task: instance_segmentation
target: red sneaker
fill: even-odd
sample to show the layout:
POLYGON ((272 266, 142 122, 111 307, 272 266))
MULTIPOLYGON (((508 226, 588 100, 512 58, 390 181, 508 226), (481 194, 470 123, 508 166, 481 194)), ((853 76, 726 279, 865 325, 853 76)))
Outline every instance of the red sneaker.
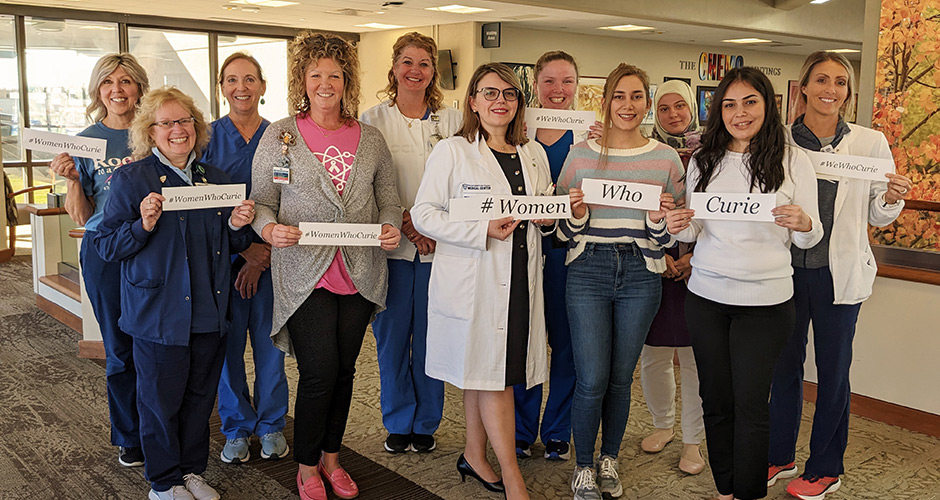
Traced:
POLYGON ((359 494, 359 490, 357 485, 342 467, 335 469, 332 473, 328 473, 321 460, 318 466, 319 473, 326 482, 330 484, 335 494, 339 497, 345 499, 349 499, 356 498, 359 494))
POLYGON ((790 478, 796 476, 798 472, 798 469, 794 461, 786 465, 780 466, 769 464, 768 469, 768 477, 767 484, 768 488, 774 485, 778 479, 790 478))
POLYGON ((327 494, 322 481, 318 475, 314 475, 303 481, 301 473, 298 469, 297 480, 298 491, 301 500, 327 500, 327 494))
POLYGON ((837 491, 841 485, 841 480, 837 477, 827 477, 807 476, 805 475, 791 481, 787 486, 786 490, 790 495, 803 500, 823 500, 826 494, 837 491))

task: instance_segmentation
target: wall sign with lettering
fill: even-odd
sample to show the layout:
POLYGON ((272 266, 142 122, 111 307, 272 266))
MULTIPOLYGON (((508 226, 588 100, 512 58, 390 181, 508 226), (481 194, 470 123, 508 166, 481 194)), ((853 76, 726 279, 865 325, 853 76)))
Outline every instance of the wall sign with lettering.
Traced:
POLYGON ((734 55, 702 52, 700 55, 698 71, 700 80, 705 81, 719 81, 723 79, 724 75, 732 69, 739 68, 744 66, 744 58, 740 55, 734 55))

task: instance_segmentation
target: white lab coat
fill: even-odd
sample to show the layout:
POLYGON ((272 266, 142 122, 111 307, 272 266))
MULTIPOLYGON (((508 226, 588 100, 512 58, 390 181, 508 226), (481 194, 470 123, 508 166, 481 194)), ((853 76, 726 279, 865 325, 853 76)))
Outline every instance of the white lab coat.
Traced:
MULTIPOLYGON (((886 226, 897 218, 904 206, 903 200, 893 205, 884 206, 884 195, 887 190, 887 182, 871 181, 859 179, 840 178, 835 202, 833 225, 830 238, 829 265, 833 279, 834 295, 834 304, 855 304, 866 300, 871 294, 877 268, 870 246, 866 222, 877 227, 886 226)), ((833 150, 832 153, 869 157, 894 159, 887 141, 882 133, 858 125, 848 124, 850 130, 833 150)), ((796 145, 787 125, 787 139, 791 144, 796 145)))
MULTIPOLYGON (((505 386, 506 347, 512 249, 512 236, 503 241, 487 237, 488 221, 449 222, 449 199, 464 197, 464 193, 503 195, 511 195, 510 185, 495 157, 482 139, 471 143, 462 137, 453 137, 440 142, 432 151, 411 213, 413 222, 418 231, 436 240, 437 245, 430 278, 426 370, 428 376, 448 382, 462 389, 479 390, 503 390, 505 386)), ((547 379, 546 335, 544 314, 541 233, 536 225, 527 222, 529 295, 529 330, 526 373, 526 385, 531 388, 547 379)), ((550 194, 552 184, 546 153, 536 141, 518 147, 527 194, 550 194)))
MULTIPOLYGON (((361 117, 361 121, 377 128, 381 131, 390 150, 397 177, 397 187, 402 207, 406 210, 410 210, 425 170, 426 161, 434 145, 440 140, 453 136, 459 128, 462 121, 462 113, 452 108, 445 107, 434 113, 426 120, 404 118, 396 105, 390 105, 390 101, 386 100, 364 112, 361 117)), ((400 247, 387 253, 389 259, 413 261, 417 254, 416 247, 410 240, 402 237, 400 247)), ((431 262, 433 254, 420 256, 420 262, 431 262)))

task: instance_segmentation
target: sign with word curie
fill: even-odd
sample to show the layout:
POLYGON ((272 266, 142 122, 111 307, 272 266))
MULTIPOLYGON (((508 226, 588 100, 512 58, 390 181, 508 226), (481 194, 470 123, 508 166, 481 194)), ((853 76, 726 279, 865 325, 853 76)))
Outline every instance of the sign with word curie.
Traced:
POLYGON ((811 151, 807 151, 817 173, 835 176, 887 182, 886 173, 895 173, 895 165, 893 159, 879 158, 873 158, 850 155, 835 154, 811 151))
POLYGON ((525 112, 525 119, 527 130, 527 135, 531 138, 535 137, 537 129, 583 130, 589 130, 594 123, 596 114, 592 111, 558 110, 543 108, 527 108, 525 112))
POLYGON ((584 202, 592 204, 605 205, 644 210, 658 210, 660 206, 660 196, 662 192, 662 186, 630 182, 615 181, 599 179, 583 179, 581 187, 584 193, 584 202))
POLYGON ((162 211, 171 211, 239 206, 246 197, 246 184, 226 184, 224 185, 204 185, 180 187, 168 187, 162 188, 161 193, 165 200, 162 205, 162 211))
POLYGON ((691 197, 689 208, 695 210, 694 219, 705 219, 730 220, 761 222, 771 222, 775 219, 771 211, 776 205, 776 195, 772 193, 767 194, 761 193, 708 193, 694 192, 691 197))
POLYGON ((98 160, 104 160, 106 156, 107 141, 103 139, 75 136, 25 128, 22 132, 23 145, 27 149, 55 154, 64 152, 74 157, 80 157, 98 160))
POLYGON ((381 224, 330 223, 301 222, 298 226, 302 234, 298 244, 305 245, 350 246, 378 246, 382 243, 378 240, 382 230, 381 224))
POLYGON ((507 217, 512 217, 517 220, 550 219, 566 219, 571 217, 570 200, 569 195, 551 196, 501 196, 480 195, 464 198, 451 199, 449 205, 449 221, 466 221, 489 220, 507 217))

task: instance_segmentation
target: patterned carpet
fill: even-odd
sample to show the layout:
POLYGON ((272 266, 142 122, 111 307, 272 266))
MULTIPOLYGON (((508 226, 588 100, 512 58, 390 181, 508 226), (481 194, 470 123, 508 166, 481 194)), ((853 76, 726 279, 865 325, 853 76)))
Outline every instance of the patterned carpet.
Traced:
MULTIPOLYGON (((141 469, 125 469, 116 464, 115 450, 110 446, 102 364, 76 358, 78 335, 34 307, 29 257, 19 257, 0 265, 0 499, 146 499, 147 486, 141 469)), ((363 492, 361 499, 500 499, 473 482, 460 483, 453 466, 463 446, 463 411, 459 392, 448 387, 444 420, 437 434, 439 448, 430 455, 390 455, 381 449, 386 430, 382 427, 374 339, 368 333, 359 362, 354 399, 345 443, 351 450, 344 452, 344 464, 365 471, 354 478, 380 487, 363 492)), ((842 489, 826 499, 895 499, 940 500, 940 440, 853 416, 842 489)), ((681 445, 678 439, 657 456, 640 452, 639 443, 652 427, 638 382, 634 385, 631 415, 620 456, 620 473, 625 489, 623 500, 703 500, 715 493, 709 472, 689 477, 676 469, 681 445)), ((292 480, 297 468, 289 460, 273 463, 254 461, 245 466, 223 465, 217 457, 223 443, 215 427, 206 479, 228 500, 253 499, 298 499, 292 480)), ((520 462, 533 500, 571 499, 569 481, 573 463, 550 463, 538 457, 520 462)), ((806 404, 797 457, 800 466, 806 458, 813 405, 806 404)), ((293 394, 297 376, 295 363, 288 359, 287 370, 293 394)), ((790 499, 779 484, 771 489, 768 499, 790 499)), ((536 443, 532 454, 540 457, 543 447, 536 443)))

